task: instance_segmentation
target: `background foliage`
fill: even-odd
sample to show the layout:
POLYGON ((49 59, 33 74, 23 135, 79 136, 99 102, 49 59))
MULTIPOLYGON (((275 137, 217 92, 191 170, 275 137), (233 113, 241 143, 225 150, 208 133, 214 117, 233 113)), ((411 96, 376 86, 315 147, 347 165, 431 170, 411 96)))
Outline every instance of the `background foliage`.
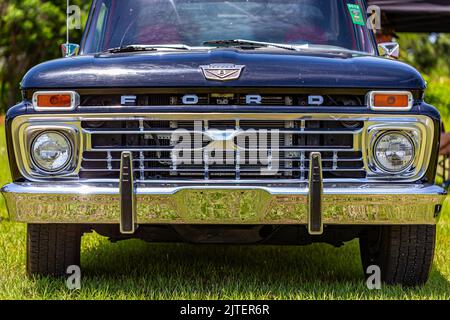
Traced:
MULTIPOLYGON (((0 111, 5 111, 7 106, 11 106, 20 100, 20 81, 27 70, 40 62, 60 57, 59 45, 65 42, 66 22, 66 0, 0 0, 0 111)), ((80 5, 85 19, 89 9, 90 1, 84 0, 71 0, 71 4, 80 5)), ((81 36, 81 31, 76 30, 72 32, 73 41, 79 43, 81 36)))
POLYGON ((440 111, 447 131, 450 130, 450 35, 446 34, 436 34, 432 35, 424 34, 400 34, 398 38, 402 51, 402 60, 414 66, 425 75, 428 85, 425 98, 427 102, 437 107, 440 111))
POLYGON ((450 76, 450 35, 446 34, 435 34, 431 35, 425 34, 400 34, 397 41, 401 44, 402 59, 414 66, 424 73, 435 77, 450 76))

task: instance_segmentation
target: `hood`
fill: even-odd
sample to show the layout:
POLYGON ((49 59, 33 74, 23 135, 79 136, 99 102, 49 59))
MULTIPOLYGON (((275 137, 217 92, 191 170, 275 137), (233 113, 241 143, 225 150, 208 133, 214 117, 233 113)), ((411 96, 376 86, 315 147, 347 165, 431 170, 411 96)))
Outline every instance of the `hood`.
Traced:
POLYGON ((93 55, 59 59, 41 64, 31 69, 25 76, 22 82, 22 89, 45 89, 56 88, 61 89, 94 88, 146 87, 278 87, 355 88, 404 89, 425 89, 425 81, 415 69, 404 63, 379 57, 341 53, 323 53, 256 50, 217 49, 209 51, 138 53, 93 55), (225 63, 245 66, 240 79, 225 82, 206 80, 199 66, 225 63))

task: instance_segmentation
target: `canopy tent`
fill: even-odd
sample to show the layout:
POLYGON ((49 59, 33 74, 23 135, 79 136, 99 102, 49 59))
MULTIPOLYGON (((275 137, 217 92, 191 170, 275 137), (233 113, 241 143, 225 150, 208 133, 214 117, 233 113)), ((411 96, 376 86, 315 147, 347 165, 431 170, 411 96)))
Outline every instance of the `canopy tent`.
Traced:
POLYGON ((424 32, 428 33, 435 32, 450 32, 450 0, 368 0, 369 5, 379 5, 386 20, 385 22, 397 32, 424 32))

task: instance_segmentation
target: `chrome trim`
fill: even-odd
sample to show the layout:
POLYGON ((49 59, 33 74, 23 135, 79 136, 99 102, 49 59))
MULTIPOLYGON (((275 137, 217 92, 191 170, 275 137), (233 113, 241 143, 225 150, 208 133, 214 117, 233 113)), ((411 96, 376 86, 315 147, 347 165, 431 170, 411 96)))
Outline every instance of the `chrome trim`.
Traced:
MULTIPOLYGON (((287 186, 225 186, 219 185, 185 186, 172 186, 166 185, 152 186, 136 184, 137 223, 142 224, 277 224, 282 225, 297 224, 307 224, 309 187, 307 183, 299 185, 294 184, 287 186)), ((445 190, 435 185, 387 184, 331 184, 325 183, 323 191, 323 225, 332 224, 345 225, 368 224, 380 225, 395 224, 437 224, 436 206, 442 205, 445 198, 445 190)), ((120 204, 119 184, 41 183, 12 183, 2 189, 11 219, 18 222, 38 223, 119 224, 120 204)))
POLYGON ((19 129, 18 133, 21 138, 19 141, 19 146, 15 145, 14 150, 17 163, 20 169, 22 168, 25 177, 29 178, 30 180, 44 178, 76 178, 82 161, 79 150, 83 148, 82 140, 80 136, 81 132, 77 126, 68 124, 55 125, 50 123, 33 125, 30 123, 26 123, 19 129), (33 142, 37 136, 46 132, 54 132, 62 134, 67 138, 70 143, 72 148, 70 161, 63 169, 56 172, 48 172, 43 170, 36 165, 34 163, 31 150, 33 142))
POLYGON ((368 93, 367 103, 371 110, 378 111, 410 111, 412 108, 414 104, 414 98, 412 93, 408 91, 372 91, 368 93), (398 94, 396 95, 403 94, 408 95, 408 106, 403 108, 399 107, 378 107, 374 106, 374 96, 377 94, 398 94))
POLYGON ((394 59, 398 59, 400 55, 400 46, 398 43, 394 42, 385 42, 383 43, 379 43, 378 46, 379 54, 382 56, 394 59))
POLYGON ((32 101, 33 107, 35 111, 72 111, 76 109, 80 104, 80 96, 77 92, 73 91, 38 91, 33 94, 32 101), (49 95, 62 95, 69 94, 71 97, 71 106, 69 107, 51 107, 49 106, 45 107, 41 107, 37 105, 37 97, 42 94, 49 95))
POLYGON ((79 55, 80 47, 80 45, 71 43, 65 43, 61 45, 61 48, 62 56, 67 58, 68 57, 73 57, 79 55))
MULTIPOLYGON (((272 114, 258 113, 234 113, 164 113, 152 114, 144 113, 138 114, 118 113, 116 114, 68 114, 48 115, 40 114, 19 116, 12 122, 12 138, 18 167, 22 175, 28 180, 36 182, 42 182, 51 179, 67 179, 80 181, 77 175, 81 167, 82 152, 92 150, 91 137, 91 131, 81 128, 81 121, 135 120, 133 121, 156 120, 269 120, 275 121, 279 120, 288 121, 324 120, 343 121, 363 121, 365 125, 360 134, 354 133, 354 150, 362 150, 366 169, 369 175, 367 179, 339 179, 339 182, 350 182, 355 181, 365 183, 373 181, 391 181, 395 179, 405 182, 415 182, 423 177, 428 167, 432 150, 432 143, 434 139, 434 124, 432 119, 426 116, 416 115, 365 114, 361 115, 347 114, 296 114, 276 113, 272 114), (31 126, 54 127, 59 126, 76 128, 79 133, 78 141, 80 147, 78 157, 77 166, 72 174, 60 177, 51 177, 35 176, 30 173, 28 167, 24 165, 22 158, 29 157, 24 150, 24 128, 31 126), (373 169, 369 156, 371 131, 389 129, 395 130, 410 130, 420 132, 420 142, 418 150, 417 170, 415 175, 404 175, 388 176, 373 169)), ((331 149, 321 148, 313 151, 334 151, 331 149)), ((96 149, 96 151, 119 151, 111 149, 96 149)), ((122 151, 145 151, 142 148, 138 150, 131 149, 122 151)), ((115 180, 100 180, 104 182, 119 182, 115 180)), ((339 151, 352 151, 350 150, 335 150, 339 151)), ((303 151, 311 151, 309 148, 303 151)), ((173 181, 165 181, 169 184, 173 181)))
POLYGON ((431 158, 432 147, 432 143, 434 135, 434 126, 429 127, 429 123, 416 122, 407 124, 397 123, 394 125, 388 123, 378 124, 369 124, 367 130, 365 152, 362 153, 366 155, 368 177, 373 179, 384 180, 412 179, 415 177, 423 177, 425 174, 431 158), (398 173, 390 173, 383 170, 377 166, 375 158, 373 154, 375 144, 379 136, 391 131, 394 132, 399 132, 408 135, 413 142, 414 143, 415 155, 412 165, 405 171, 398 173))
POLYGON ((200 68, 206 80, 221 81, 226 81, 235 80, 239 79, 243 71, 246 66, 244 65, 237 65, 233 64, 221 63, 222 64, 201 65, 200 68))
POLYGON ((30 143, 30 154, 31 162, 36 171, 43 175, 56 175, 62 172, 66 171, 69 166, 73 161, 74 147, 71 139, 65 135, 62 131, 50 131, 46 130, 44 131, 40 131, 31 139, 27 139, 30 143), (69 156, 65 164, 57 170, 47 170, 41 167, 37 162, 35 155, 33 151, 35 146, 36 140, 45 134, 53 134, 61 136, 65 141, 69 148, 69 156))
MULTIPOLYGON (((224 141, 231 140, 245 133, 245 130, 237 130, 227 129, 225 130, 211 129, 206 131, 190 130, 189 131, 190 134, 201 134, 206 136, 214 140, 224 141)), ((125 130, 107 130, 97 131, 90 129, 84 129, 85 132, 92 135, 115 134, 162 134, 160 135, 169 134, 173 134, 175 130, 125 130)), ((363 130, 345 131, 338 131, 316 130, 312 131, 292 130, 288 130, 272 129, 281 134, 322 134, 339 135, 360 134, 363 130)))
POLYGON ((381 131, 376 135, 374 136, 373 141, 373 146, 372 150, 373 160, 377 168, 387 174, 401 174, 409 171, 414 164, 415 159, 418 159, 415 157, 416 151, 417 141, 413 140, 413 137, 410 136, 407 131, 381 131), (400 135, 407 139, 412 146, 413 152, 413 156, 407 165, 401 170, 397 171, 393 171, 389 170, 382 165, 376 155, 376 149, 381 139, 390 134, 395 134, 400 135))
POLYGON ((322 211, 323 189, 323 177, 322 166, 321 153, 317 152, 310 153, 310 162, 309 181, 308 204, 309 208, 308 209, 308 231, 310 235, 322 235, 324 231, 322 216, 323 215, 322 211), (313 202, 315 197, 320 196, 320 201, 318 205, 320 213, 320 226, 319 230, 313 230, 313 222, 314 206, 313 202), (314 176, 315 172, 314 167, 314 159, 318 162, 319 167, 318 172, 319 170, 319 178, 320 182, 314 181, 314 176), (316 183, 320 183, 320 190, 319 194, 314 194, 314 189, 312 186, 316 183))
MULTIPOLYGON (((135 233, 136 229, 136 196, 134 190, 133 162, 133 157, 131 152, 122 152, 122 157, 120 169, 120 175, 119 194, 121 195, 120 199, 121 203, 121 212, 123 208, 123 198, 122 196, 124 191, 122 189, 124 178, 125 180, 124 173, 124 159, 129 158, 130 164, 128 171, 131 172, 130 176, 126 178, 128 182, 132 187, 131 201, 132 221, 132 230, 125 230, 124 226, 122 223, 122 219, 120 219, 120 230, 121 234, 129 234, 131 235, 135 233)), ((120 215, 124 214, 122 211, 120 215)))

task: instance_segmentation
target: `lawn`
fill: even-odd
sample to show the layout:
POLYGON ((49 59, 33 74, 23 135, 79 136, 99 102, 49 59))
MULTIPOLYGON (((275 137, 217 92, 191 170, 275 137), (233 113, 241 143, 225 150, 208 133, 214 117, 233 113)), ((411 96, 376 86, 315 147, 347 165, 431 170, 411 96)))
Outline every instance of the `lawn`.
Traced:
MULTIPOLYGON (((409 299, 450 299, 450 205, 446 205, 439 227, 435 260, 430 280, 424 287, 411 289, 385 286, 379 291, 370 291, 365 287, 359 255, 358 242, 354 241, 339 249, 326 245, 315 245, 307 247, 206 246, 152 244, 136 241, 130 241, 112 244, 98 235, 90 234, 83 237, 82 250, 83 277, 81 290, 75 292, 67 290, 63 280, 39 279, 28 279, 25 273, 26 226, 8 221, 3 200, 0 196, 0 299, 192 299, 409 299)), ((0 183, 9 182, 9 176, 3 127, 0 127, 0 183)))

